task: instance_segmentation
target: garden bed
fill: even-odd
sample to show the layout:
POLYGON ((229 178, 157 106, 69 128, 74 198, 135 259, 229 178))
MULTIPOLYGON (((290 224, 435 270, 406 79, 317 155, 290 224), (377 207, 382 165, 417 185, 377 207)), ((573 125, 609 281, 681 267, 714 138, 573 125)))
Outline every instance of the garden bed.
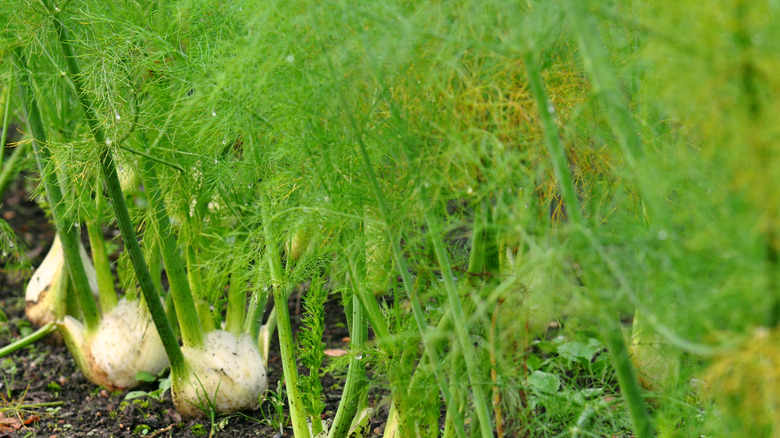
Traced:
MULTIPOLYGON (((79 370, 67 349, 59 340, 59 335, 55 334, 46 339, 1 359, 0 370, 0 436, 39 437, 193 437, 208 436, 214 427, 215 436, 234 437, 272 437, 292 435, 286 401, 276 396, 284 391, 277 383, 282 380, 282 370, 279 361, 278 340, 271 343, 268 380, 271 391, 259 410, 217 418, 215 422, 192 420, 184 421, 174 408, 169 390, 160 398, 144 396, 126 400, 128 391, 111 392, 88 382, 79 370), (281 414, 284 434, 278 427, 281 414)), ((8 192, 2 203, 2 215, 28 247, 26 252, 33 266, 37 266, 47 252, 54 236, 54 230, 37 204, 30 200, 20 178, 8 192)), ((24 315, 24 293, 26 279, 3 269, 0 273, 0 307, 9 320, 0 324, 0 347, 33 330, 24 315)), ((332 355, 337 355, 350 345, 343 311, 339 303, 330 300, 326 305, 324 342, 332 355)), ((326 407, 322 419, 331 419, 337 409, 345 376, 325 373, 322 377, 326 407)), ((376 410, 371 422, 372 434, 379 435, 387 415, 387 406, 376 400, 376 410)), ((289 303, 292 327, 296 330, 300 322, 300 301, 293 297, 289 303)), ((159 382, 151 382, 135 390, 152 393, 159 388, 159 382)), ((381 396, 382 390, 372 391, 372 396, 381 396)))

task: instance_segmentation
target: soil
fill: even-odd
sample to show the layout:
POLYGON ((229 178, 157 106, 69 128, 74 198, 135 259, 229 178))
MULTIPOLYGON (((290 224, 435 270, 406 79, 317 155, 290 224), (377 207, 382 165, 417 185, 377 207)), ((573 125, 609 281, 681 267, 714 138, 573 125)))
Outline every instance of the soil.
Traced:
MULTIPOLYGON (((87 381, 64 346, 51 337, 0 359, 0 437, 195 437, 211 435, 229 437, 270 437, 293 436, 288 419, 282 430, 268 419, 273 410, 272 404, 266 399, 259 410, 218 418, 213 421, 183 420, 174 409, 169 390, 160 402, 147 396, 125 401, 126 392, 110 392, 87 381)), ((31 200, 26 186, 31 186, 28 177, 18 177, 4 196, 0 213, 26 247, 25 252, 33 266, 38 266, 47 252, 54 236, 52 225, 38 205, 31 200)), ((34 330, 24 316, 24 293, 27 278, 0 266, 0 308, 8 320, 0 323, 0 347, 34 330)), ((348 349, 348 333, 343 311, 335 297, 326 304, 324 341, 327 349, 348 349)), ((327 373, 322 376, 325 407, 322 418, 328 421, 335 416, 344 381, 343 372, 339 375, 327 373)), ((380 390, 371 390, 371 398, 374 411, 369 435, 381 435, 388 407, 380 390)), ((278 344, 275 340, 269 355, 269 385, 271 390, 277 390, 277 383, 283 379, 278 344)), ((300 304, 292 298, 289 302, 293 331, 297 330, 300 318, 300 304)), ((149 383, 137 390, 151 392, 158 388, 158 383, 149 383)), ((326 356, 325 367, 331 359, 326 356)))

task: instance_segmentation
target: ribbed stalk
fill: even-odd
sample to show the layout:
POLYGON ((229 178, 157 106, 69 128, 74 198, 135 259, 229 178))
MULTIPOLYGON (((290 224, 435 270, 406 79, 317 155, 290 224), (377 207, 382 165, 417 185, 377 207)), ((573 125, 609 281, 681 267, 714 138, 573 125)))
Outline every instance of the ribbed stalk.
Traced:
POLYGON ((410 301, 413 315, 423 342, 424 349, 430 359, 434 369, 434 375, 445 402, 449 405, 451 398, 449 392, 449 387, 445 378, 435 349, 427 339, 427 334, 429 330, 419 298, 415 292, 413 284, 400 243, 400 237, 391 225, 392 216, 380 187, 364 142, 360 133, 356 126, 352 126, 356 132, 356 139, 359 145, 366 172, 379 207, 380 213, 386 225, 387 238, 390 243, 397 270, 401 276, 405 291, 410 301))
MULTIPOLYGON (((252 294, 249 300, 249 303, 244 321, 243 331, 250 334, 255 340, 258 336, 261 325, 261 319, 264 313, 267 303, 269 295, 269 291, 265 289, 262 289, 252 294)), ((269 314, 269 323, 271 319, 269 314)))
POLYGON ((29 74, 27 68, 27 62, 21 49, 16 49, 14 53, 20 77, 19 82, 20 96, 30 131, 33 136, 32 145, 36 160, 55 223, 63 248, 65 259, 69 274, 75 288, 87 332, 91 332, 97 329, 100 318, 97 306, 93 298, 87 275, 81 260, 78 230, 73 215, 68 213, 68 206, 64 205, 62 192, 55 172, 45 170, 51 161, 51 154, 46 142, 45 132, 29 74))
MULTIPOLYGON (((328 438, 337 438, 346 437, 353 419, 362 408, 359 403, 367 388, 366 371, 366 361, 362 356, 362 352, 357 356, 353 355, 350 361, 345 384, 336 414, 328 438)), ((368 328, 363 316, 363 306, 361 306, 357 284, 353 281, 353 292, 351 297, 352 307, 350 338, 353 350, 360 351, 367 340, 368 328)), ((358 270, 354 267, 350 270, 353 274, 358 270)), ((350 278, 355 278, 351 273, 350 278)))
POLYGON ((244 324, 244 320, 246 313, 246 307, 247 299, 246 286, 237 273, 239 268, 239 263, 234 262, 233 273, 231 277, 228 295, 225 329, 238 337, 243 332, 244 324))
POLYGON ((177 240, 172 231, 170 221, 164 205, 153 163, 149 160, 143 160, 143 166, 142 179, 157 230, 160 237, 160 247, 172 297, 177 316, 184 345, 188 347, 199 347, 203 345, 204 339, 204 331, 199 320, 194 301, 192 297, 187 275, 183 261, 178 250, 177 240))
POLYGON ((293 431, 296 438, 307 438, 311 436, 306 422, 306 413, 298 385, 298 379, 297 364, 295 360, 294 347, 287 300, 288 296, 287 291, 282 287, 283 275, 279 253, 274 238, 266 203, 262 211, 266 250, 266 257, 271 276, 273 292, 281 359, 293 431))
MULTIPOLYGON (((473 402, 475 406, 482 437, 492 437, 491 419, 486 395, 481 383, 487 380, 487 376, 480 376, 477 361, 477 356, 470 338, 467 319, 463 310, 446 248, 442 238, 442 232, 438 221, 431 210, 427 209, 426 214, 430 237, 432 241, 444 284, 449 306, 454 322, 456 336, 465 362, 473 396, 473 402)), ((423 202, 429 202, 423 189, 422 196, 423 202)))
POLYGON ((192 294, 200 323, 204 332, 213 331, 216 327, 211 312, 210 306, 205 298, 202 277, 197 262, 197 255, 195 249, 196 244, 191 244, 186 246, 186 274, 189 284, 189 289, 192 294))
POLYGON ((112 201, 118 226, 149 310, 153 321, 158 331, 174 372, 182 374, 186 372, 186 365, 180 348, 167 319, 139 245, 120 185, 115 165, 104 134, 93 112, 93 106, 81 87, 81 77, 71 45, 68 33, 57 14, 53 21, 60 45, 63 51, 69 76, 73 84, 86 121, 99 149, 99 158, 102 172, 109 196, 112 201))
POLYGON ((628 350, 618 319, 613 319, 613 326, 607 329, 605 335, 605 343, 609 352, 610 358, 617 375, 621 393, 626 402, 632 422, 634 435, 641 438, 646 437, 651 437, 655 435, 653 421, 645 406, 642 392, 629 356, 628 350))
POLYGON ((394 380, 399 374, 407 371, 398 371, 398 366, 394 364, 395 356, 399 353, 393 344, 388 326, 375 295, 369 288, 363 286, 355 271, 356 261, 351 253, 349 256, 350 277, 364 312, 373 329, 378 347, 388 355, 388 359, 392 365, 388 373, 391 380, 391 390, 393 395, 392 408, 397 421, 403 424, 403 426, 394 426, 406 430, 413 430, 413 426, 409 421, 409 411, 406 400, 406 390, 408 385, 404 384, 400 385, 394 380))
POLYGON ((98 184, 96 184, 96 210, 94 216, 86 219, 86 225, 92 254, 92 258, 96 273, 101 311, 105 313, 109 311, 117 304, 118 300, 114 286, 114 282, 107 253, 105 247, 105 243, 100 220, 104 203, 104 197, 102 193, 102 185, 98 179, 98 184))

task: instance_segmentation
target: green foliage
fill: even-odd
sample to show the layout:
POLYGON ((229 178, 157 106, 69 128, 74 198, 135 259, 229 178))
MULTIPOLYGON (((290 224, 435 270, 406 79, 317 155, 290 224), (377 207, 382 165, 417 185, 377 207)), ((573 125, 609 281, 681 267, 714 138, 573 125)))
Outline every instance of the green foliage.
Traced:
POLYGON ((127 392, 124 397, 124 400, 130 400, 141 397, 147 397, 159 401, 163 401, 167 392, 171 389, 171 379, 170 375, 163 377, 167 370, 163 370, 160 374, 156 376, 146 372, 140 372, 136 375, 136 379, 142 382, 151 383, 158 382, 158 388, 150 392, 137 390, 127 392))
POLYGON ((284 384, 283 386, 280 380, 277 384, 277 389, 274 391, 269 388, 266 394, 267 407, 262 409, 263 422, 271 426, 275 429, 279 429, 280 433, 282 433, 284 428, 289 424, 290 420, 288 415, 286 414, 284 405, 285 395, 284 384), (266 413, 266 409, 269 411, 266 413))
POLYGON ((298 333, 298 344, 296 349, 298 362, 309 370, 308 375, 301 375, 298 385, 303 396, 304 407, 308 415, 314 417, 319 417, 325 407, 322 397, 322 386, 320 380, 320 372, 324 355, 325 343, 321 341, 324 331, 324 312, 328 294, 324 288, 322 279, 315 279, 308 289, 303 299, 304 314, 301 320, 302 329, 298 333))
MULTIPOLYGON (((447 418, 461 418, 473 434, 503 422, 505 437, 525 431, 535 436, 641 433, 652 429, 632 424, 647 406, 629 377, 637 373, 621 357, 620 323, 640 311, 649 334, 684 365, 678 380, 649 394, 659 433, 697 435, 722 425, 734 435, 762 435, 774 430, 776 406, 746 398, 757 385, 750 375, 728 376, 731 347, 742 353, 741 369, 760 369, 761 358, 774 354, 770 340, 748 349, 758 326, 774 332, 780 319, 780 221, 778 141, 778 8, 771 2, 720 0, 716 2, 597 1, 380 1, 357 5, 343 0, 204 2, 86 2, 69 2, 63 21, 77 43, 84 87, 115 159, 129 175, 146 161, 156 173, 177 248, 187 260, 190 283, 216 327, 221 322, 230 283, 246 285, 255 302, 264 305, 271 290, 290 291, 309 281, 295 359, 309 371, 298 383, 306 413, 317 416, 324 408, 319 376, 322 363, 323 309, 327 290, 344 291, 352 281, 365 281, 361 306, 373 309, 375 339, 365 347, 373 385, 390 388, 403 433, 437 434, 441 400, 452 397, 447 418), (704 373, 727 383, 715 409, 687 383, 704 373), (489 388, 501 396, 488 426, 477 421, 489 388), (263 257, 289 241, 274 273, 263 257), (540 341, 552 321, 563 322, 562 338, 540 341)), ((42 173, 78 182, 66 201, 68 213, 89 213, 100 151, 82 120, 69 82, 61 77, 66 63, 52 36, 53 20, 41 1, 13 0, 0 10, 0 56, 19 46, 28 58, 54 160, 42 173)), ((162 240, 140 197, 132 216, 150 259, 162 240)), ((138 277, 123 253, 117 265, 126 293, 134 293, 138 277)), ((0 250, 24 254, 0 220, 0 250)), ((279 395, 268 397, 273 425, 286 425, 279 395)))

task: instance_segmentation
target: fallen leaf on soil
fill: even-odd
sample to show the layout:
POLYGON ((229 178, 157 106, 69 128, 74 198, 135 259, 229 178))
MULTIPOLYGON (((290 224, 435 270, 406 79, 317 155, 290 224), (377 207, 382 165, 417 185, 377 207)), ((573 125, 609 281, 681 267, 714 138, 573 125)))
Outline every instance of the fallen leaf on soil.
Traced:
POLYGON ((21 419, 14 417, 5 417, 1 411, 0 413, 0 437, 9 436, 11 432, 15 431, 20 429, 22 425, 21 419))
POLYGON ((37 415, 33 414, 32 414, 22 423, 25 425, 29 425, 40 420, 40 419, 37 415))
POLYGON ((334 357, 338 357, 346 355, 348 353, 346 350, 340 349, 325 349, 323 353, 327 356, 334 357))

